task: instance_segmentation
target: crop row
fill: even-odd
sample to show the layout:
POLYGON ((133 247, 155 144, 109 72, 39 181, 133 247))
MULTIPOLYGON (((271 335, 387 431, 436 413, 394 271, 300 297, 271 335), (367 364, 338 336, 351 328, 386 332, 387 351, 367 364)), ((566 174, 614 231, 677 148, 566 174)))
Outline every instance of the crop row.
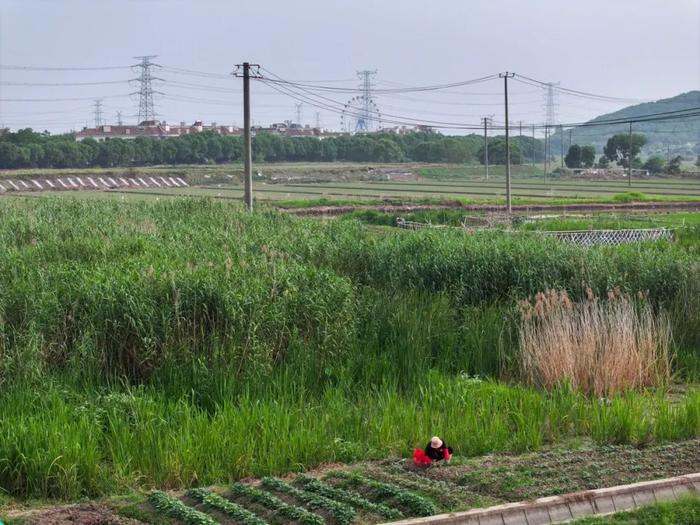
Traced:
POLYGON ((188 495, 223 513, 227 516, 233 519, 238 523, 242 525, 267 525, 266 521, 243 507, 224 498, 206 489, 196 488, 198 489, 192 489, 187 492, 188 495))
POLYGON ((379 497, 389 497, 394 498, 400 503, 410 510, 412 514, 419 516, 430 516, 438 513, 438 510, 434 503, 422 496, 396 485, 381 482, 361 475, 355 472, 341 471, 333 471, 328 474, 328 476, 342 479, 348 481, 352 485, 364 485, 368 487, 379 497))
POLYGON ((298 483, 303 486, 305 490, 317 493, 327 498, 345 502, 353 506, 389 519, 400 519, 404 515, 398 510, 385 505, 372 502, 356 493, 340 488, 334 487, 314 477, 306 475, 301 475, 297 477, 298 483))
POLYGON ((265 491, 257 489, 249 485, 241 483, 235 483, 231 488, 233 494, 245 497, 249 500, 262 505, 269 509, 278 513, 288 519, 293 520, 305 525, 324 525, 325 521, 322 517, 318 515, 296 506, 287 504, 277 497, 265 491))
POLYGON ((429 496, 446 508, 458 508, 466 505, 481 506, 483 498, 475 493, 471 494, 462 487, 448 481, 433 478, 407 470, 399 466, 388 466, 382 469, 372 468, 365 471, 366 475, 377 480, 400 485, 407 489, 418 491, 429 496))
POLYGON ((188 525, 217 525, 219 523, 206 514, 198 511, 186 505, 178 499, 159 491, 155 491, 149 495, 149 502, 159 511, 171 517, 182 521, 188 525))
POLYGON ((356 515, 354 509, 350 506, 325 496, 301 490, 281 480, 269 477, 265 477, 262 481, 263 486, 271 490, 290 495, 308 507, 314 509, 322 509, 328 511, 332 516, 338 525, 348 525, 353 521, 356 515))

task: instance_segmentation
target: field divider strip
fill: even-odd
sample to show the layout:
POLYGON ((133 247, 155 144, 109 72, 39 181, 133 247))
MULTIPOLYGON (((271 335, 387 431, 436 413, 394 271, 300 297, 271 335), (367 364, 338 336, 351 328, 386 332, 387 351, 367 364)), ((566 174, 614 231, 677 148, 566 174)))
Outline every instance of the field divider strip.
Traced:
POLYGON ((645 505, 662 502, 674 501, 685 495, 700 496, 700 472, 682 476, 578 492, 555 496, 540 498, 533 501, 512 503, 460 512, 389 522, 393 525, 480 525, 488 523, 508 523, 514 525, 527 525, 532 521, 539 523, 562 523, 587 516, 606 515, 635 509, 645 505))

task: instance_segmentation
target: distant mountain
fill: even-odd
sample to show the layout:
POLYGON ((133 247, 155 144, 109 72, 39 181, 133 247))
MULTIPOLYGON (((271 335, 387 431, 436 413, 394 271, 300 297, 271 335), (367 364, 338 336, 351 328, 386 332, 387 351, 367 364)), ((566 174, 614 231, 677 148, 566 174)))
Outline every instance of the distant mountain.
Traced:
MULTIPOLYGON (((673 97, 627 107, 611 113, 604 114, 587 122, 591 124, 601 122, 599 126, 575 128, 571 132, 572 143, 595 145, 597 153, 602 153, 602 149, 610 136, 619 133, 629 132, 628 124, 602 124, 602 122, 616 119, 627 119, 647 115, 700 107, 700 91, 691 91, 673 97)), ((684 119, 634 123, 632 132, 644 134, 648 141, 643 151, 645 155, 660 153, 684 154, 690 156, 700 154, 700 117, 684 119)), ((559 133, 552 137, 552 152, 559 152, 559 133)), ((568 149, 569 139, 569 131, 564 130, 564 147, 568 149)))

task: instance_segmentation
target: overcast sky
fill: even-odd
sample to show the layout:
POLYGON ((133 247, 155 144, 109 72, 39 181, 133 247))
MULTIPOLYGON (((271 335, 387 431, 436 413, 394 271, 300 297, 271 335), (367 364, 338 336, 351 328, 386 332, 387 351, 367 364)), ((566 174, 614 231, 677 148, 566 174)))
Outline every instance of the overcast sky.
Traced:
MULTIPOLYGON (((0 61, 1 65, 62 68, 134 65, 136 55, 158 55, 156 62, 165 67, 154 74, 165 80, 154 87, 166 95, 156 97, 157 113, 169 122, 202 120, 241 125, 241 79, 224 76, 243 60, 258 63, 284 79, 317 81, 330 86, 357 86, 356 70, 377 69, 376 88, 440 84, 477 78, 507 70, 543 81, 560 82, 563 87, 622 98, 653 100, 700 88, 700 0, 277 0, 0 0, 0 61), (209 76, 178 73, 168 67, 213 73, 209 76)), ((28 71, 4 68, 0 70, 0 120, 13 129, 26 126, 58 132, 93 124, 93 98, 103 98, 104 119, 112 124, 120 110, 126 122, 136 122, 137 97, 127 95, 138 87, 124 82, 137 74, 129 69, 28 71), (83 82, 116 82, 89 86, 64 85, 83 82), (30 102, 16 99, 74 99, 30 102), (17 85, 54 82, 55 86, 17 85)), ((485 114, 503 122, 502 79, 444 91, 376 96, 380 112, 412 119, 476 124, 485 114)), ((263 124, 295 118, 295 100, 256 82, 253 86, 254 123, 263 124)), ((545 120, 543 89, 511 81, 511 120, 526 124, 545 120)), ((564 94, 558 97, 557 118, 560 122, 578 122, 629 105, 621 102, 593 101, 564 94)), ((340 115, 307 103, 302 108, 302 123, 314 125, 317 116, 324 127, 339 128, 340 115)), ((352 94, 324 95, 344 103, 352 94)))

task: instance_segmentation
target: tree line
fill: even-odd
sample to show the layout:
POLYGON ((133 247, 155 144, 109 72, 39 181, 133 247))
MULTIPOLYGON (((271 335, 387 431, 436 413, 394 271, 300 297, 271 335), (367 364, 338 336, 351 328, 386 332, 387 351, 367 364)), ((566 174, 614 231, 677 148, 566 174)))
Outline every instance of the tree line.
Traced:
MULTIPOLYGON (((570 146, 564 160, 567 167, 572 169, 583 168, 608 168, 612 162, 624 168, 628 168, 630 160, 633 168, 646 170, 653 174, 662 173, 677 174, 681 173, 682 156, 677 156, 667 159, 657 155, 649 156, 644 163, 640 158, 641 150, 647 142, 646 136, 639 133, 628 134, 623 133, 614 135, 608 139, 603 149, 603 153, 596 164, 595 146, 589 145, 582 146, 575 144, 570 146)), ((700 156, 698 162, 700 166, 700 156)))
MULTIPOLYGON (((164 139, 140 137, 130 140, 112 139, 101 142, 88 138, 78 142, 73 135, 52 135, 27 129, 0 134, 0 169, 43 168, 126 167, 166 164, 214 164, 241 161, 243 154, 243 139, 239 136, 224 136, 211 132, 205 132, 164 139)), ((386 134, 347 135, 321 139, 314 137, 290 137, 261 133, 253 137, 253 157, 256 162, 332 161, 363 162, 405 162, 464 163, 485 161, 484 137, 475 134, 464 136, 445 136, 438 133, 416 132, 402 135, 386 134)), ((511 141, 511 162, 517 164, 534 160, 540 162, 545 157, 542 140, 515 136, 511 141)), ((494 164, 505 164, 505 143, 503 137, 490 137, 488 148, 489 163, 494 164)))

